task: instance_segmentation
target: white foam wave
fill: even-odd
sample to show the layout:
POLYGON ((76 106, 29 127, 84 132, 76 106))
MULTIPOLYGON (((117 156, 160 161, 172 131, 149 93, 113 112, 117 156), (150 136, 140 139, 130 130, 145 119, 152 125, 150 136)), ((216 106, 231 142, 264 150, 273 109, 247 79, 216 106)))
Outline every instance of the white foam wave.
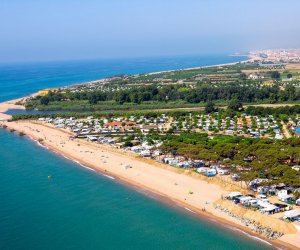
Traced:
POLYGON ((78 164, 81 165, 81 166, 94 172, 97 172, 92 168, 88 167, 80 163, 78 164))
POLYGON ((104 176, 111 179, 116 179, 114 177, 104 174, 102 175, 104 176))
POLYGON ((196 212, 195 212, 190 209, 186 207, 184 207, 185 209, 192 213, 196 214, 196 212))
POLYGON ((71 159, 67 157, 68 156, 62 155, 63 157, 69 160, 71 159))
POLYGON ((244 231, 237 228, 228 226, 229 227, 233 230, 237 231, 242 233, 248 237, 258 241, 260 241, 268 245, 272 246, 273 245, 269 242, 258 237, 252 235, 244 231))
POLYGON ((81 166, 94 172, 95 172, 97 171, 92 168, 88 167, 84 165, 78 161, 77 160, 73 160, 73 162, 74 162, 81 166))
POLYGON ((38 146, 39 145, 41 147, 48 149, 48 147, 42 144, 37 140, 35 140, 38 146))

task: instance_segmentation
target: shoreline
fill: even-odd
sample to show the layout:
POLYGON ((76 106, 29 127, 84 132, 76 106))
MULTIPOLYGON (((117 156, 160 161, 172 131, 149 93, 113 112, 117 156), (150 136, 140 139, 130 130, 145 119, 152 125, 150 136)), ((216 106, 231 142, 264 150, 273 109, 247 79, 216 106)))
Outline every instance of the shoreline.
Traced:
MULTIPOLYGON (((4 113, 10 109, 21 109, 25 110, 25 107, 21 105, 16 105, 15 103, 22 100, 32 97, 36 96, 39 92, 35 92, 22 97, 21 97, 11 100, 7 100, 0 102, 0 121, 11 119, 11 115, 6 114, 4 113)), ((234 65, 240 63, 244 63, 251 62, 258 59, 258 58, 253 57, 252 58, 250 54, 246 55, 242 55, 249 58, 247 59, 242 61, 227 63, 210 65, 206 66, 200 66, 188 68, 176 69, 161 71, 145 73, 141 73, 140 75, 150 75, 164 73, 169 72, 180 71, 197 69, 208 68, 234 65)), ((72 84, 59 87, 60 88, 65 88, 74 85, 84 85, 89 84, 95 82, 108 80, 110 78, 108 77, 104 78, 103 78, 90 81, 86 82, 76 83, 72 83, 72 84)), ((198 109, 196 108, 177 108, 180 109, 186 110, 193 109, 198 109)), ((229 55, 230 57, 234 57, 233 55, 229 55)), ((200 107, 200 109, 204 108, 205 107, 200 107)), ((168 110, 170 109, 166 109, 164 110, 168 110)))
MULTIPOLYGON (((227 63, 218 64, 203 66, 199 66, 186 68, 176 69, 160 71, 152 72, 148 73, 144 73, 144 75, 153 75, 163 73, 167 73, 177 71, 193 70, 209 68, 218 67, 234 65, 240 63, 244 63, 251 62, 259 58, 251 57, 251 55, 243 55, 241 56, 248 57, 248 59, 240 61, 227 63)), ((231 55, 229 55, 229 57, 234 57, 231 55)))
POLYGON ((16 102, 20 101, 25 98, 28 98, 26 97, 22 97, 24 98, 20 98, 12 100, 7 101, 0 103, 0 122, 3 121, 10 119, 11 119, 11 115, 6 114, 4 113, 10 109, 21 109, 25 110, 25 107, 20 105, 17 105, 16 102))
MULTIPOLYGON (((131 75, 153 75, 163 73, 168 73, 176 71, 178 71, 193 70, 209 68, 227 66, 234 65, 240 63, 245 63, 252 62, 256 60, 257 60, 261 59, 256 57, 251 56, 251 54, 246 54, 248 55, 241 55, 242 56, 247 57, 247 59, 240 61, 225 63, 217 64, 202 66, 197 66, 193 67, 185 68, 174 69, 157 71, 145 73, 133 74, 131 75)), ((74 85, 82 85, 96 82, 110 79, 110 77, 105 77, 107 78, 98 79, 87 82, 78 83, 74 83, 70 85, 66 86, 62 86, 65 87, 66 87, 74 85)), ((228 57, 235 57, 240 56, 238 55, 236 56, 232 55, 228 55, 228 57)))
MULTIPOLYGON (((133 183, 121 178, 113 173, 109 173, 96 169, 91 166, 87 166, 78 161, 68 157, 58 151, 51 149, 28 136, 29 139, 38 143, 41 147, 45 148, 55 154, 68 160, 73 162, 79 166, 107 178, 115 181, 119 184, 123 185, 130 189, 140 193, 145 196, 149 197, 149 198, 164 204, 172 207, 181 211, 189 214, 201 220, 208 221, 213 224, 223 229, 228 229, 239 234, 245 235, 245 238, 250 238, 262 242, 267 245, 282 249, 282 247, 287 247, 287 245, 278 243, 271 242, 266 239, 262 237, 258 234, 251 231, 251 230, 237 224, 233 226, 231 222, 227 220, 202 211, 194 207, 184 204, 177 200, 167 196, 161 193, 156 192, 146 187, 133 183)), ((288 247, 293 247, 292 245, 288 247)))
MULTIPOLYGON (((299 249, 299 244, 293 245, 286 242, 280 239, 273 240, 269 240, 262 235, 252 231, 247 227, 230 217, 217 211, 212 210, 211 206, 215 200, 211 200, 209 205, 210 209, 204 212, 200 209, 204 206, 206 210, 206 205, 199 206, 200 203, 194 203, 187 202, 180 197, 176 197, 176 194, 171 195, 165 192, 162 192, 148 185, 136 181, 137 178, 132 178, 132 176, 125 176, 113 170, 108 171, 105 167, 94 164, 75 154, 66 152, 65 153, 58 140, 56 146, 47 139, 40 141, 39 132, 27 130, 25 133, 27 137, 34 141, 42 147, 50 151, 75 163, 81 167, 100 174, 108 178, 112 179, 137 191, 142 191, 142 193, 151 194, 150 197, 166 204, 170 204, 175 205, 201 219, 210 221, 217 225, 223 227, 225 231, 228 228, 233 231, 239 231, 247 236, 247 238, 254 238, 255 240, 264 241, 264 242, 280 249, 299 249)), ((9 109, 18 108, 24 109, 24 106, 16 105, 15 102, 16 102, 37 94, 35 93, 22 98, 17 99, 0 103, 0 126, 2 121, 9 129, 12 128, 20 133, 25 131, 27 126, 34 128, 40 128, 40 126, 50 129, 66 134, 65 140, 71 134, 64 130, 53 128, 29 121, 23 122, 28 125, 23 126, 18 126, 22 121, 18 122, 5 122, 12 117, 11 116, 3 113, 9 109)), ((158 169, 160 168, 167 172, 175 174, 176 170, 165 167, 162 168, 158 166, 160 163, 156 164, 148 160, 142 160, 135 156, 122 153, 122 151, 114 149, 115 153, 121 156, 124 160, 132 159, 138 163, 151 165, 151 168, 158 169)), ((190 68, 147 73, 145 75, 176 71, 179 70, 188 70, 223 66, 249 62, 256 59, 258 59, 249 57, 249 59, 243 61, 237 62, 190 68)), ((215 183, 209 183, 209 181, 197 179, 182 173, 176 174, 196 180, 199 183, 207 188, 208 191, 211 188, 218 189, 217 193, 228 192, 215 183)), ((97 148, 102 152, 110 154, 112 149, 102 145, 97 148)), ((89 142, 77 141, 75 142, 86 146, 90 149, 95 145, 87 145, 89 142)), ((80 84, 87 84, 95 81, 91 81, 82 83, 80 84)), ((110 79, 108 77, 100 80, 110 79)), ((293 235, 290 237, 297 237, 297 235, 293 235)), ((298 235, 300 236, 300 231, 298 231, 298 235)), ((98 161, 103 165, 103 162, 98 161)))
MULTIPOLYGON (((218 64, 203 66, 199 66, 187 68, 183 68, 167 70, 158 71, 154 72, 143 73, 131 74, 134 75, 150 75, 163 73, 170 72, 188 70, 217 67, 234 65, 240 63, 254 62, 253 61, 259 59, 255 57, 251 57, 251 54, 246 55, 240 55, 249 58, 241 61, 232 62, 228 63, 218 64)), ((83 85, 96 82, 101 81, 109 80, 112 77, 105 77, 103 78, 97 79, 89 81, 81 82, 75 82, 68 85, 64 85, 56 88, 65 88, 74 85, 83 85)), ((35 92, 22 97, 17 97, 16 99, 3 101, 0 104, 17 100, 19 100, 30 97, 34 96, 38 93, 36 92, 35 92)), ((236 57, 233 55, 228 55, 228 57, 236 57)), ((52 87, 47 88, 46 86, 47 89, 51 89, 52 87)), ((0 115, 2 112, 0 108, 0 110, 0 115)))
MULTIPOLYGON (((171 195, 166 192, 162 192, 152 187, 146 184, 136 181, 137 177, 127 176, 119 172, 115 169, 110 169, 102 164, 94 164, 76 154, 71 154, 58 144, 56 147, 52 142, 53 138, 40 141, 40 132, 36 132, 37 129, 43 132, 42 129, 43 125, 35 123, 31 123, 27 122, 10 122, 5 124, 10 128, 16 129, 16 132, 25 132, 26 136, 35 141, 41 146, 67 159, 76 163, 80 166, 96 172, 108 178, 113 179, 132 188, 148 192, 158 200, 168 204, 174 204, 202 219, 206 220, 207 219, 212 221, 219 225, 223 226, 224 230, 229 227, 232 230, 239 230, 249 235, 248 237, 257 237, 259 240, 267 242, 282 249, 282 247, 289 249, 300 249, 295 246, 282 241, 279 239, 271 241, 265 237, 234 221, 229 217, 212 210, 211 205, 215 200, 210 201, 209 209, 205 212, 201 211, 201 207, 199 207, 199 202, 194 204, 190 202, 183 200, 182 197, 176 197, 176 194, 171 195), (31 131, 27 126, 29 125, 34 129, 31 131)), ((84 146, 91 150, 97 148, 103 153, 108 153, 115 151, 116 154, 121 155, 123 160, 134 159, 136 164, 138 163, 142 164, 145 162, 137 157, 122 154, 118 150, 114 150, 105 146, 89 145, 91 147, 88 147, 89 142, 80 141, 80 148, 84 146)), ((208 188, 215 189, 215 192, 223 192, 226 191, 221 189, 215 184, 207 183, 203 180, 195 179, 184 174, 177 174, 179 179, 181 177, 186 178, 190 181, 197 181, 197 185, 202 186, 203 189, 208 188)), ((44 126, 47 132, 51 129, 54 134, 56 129, 59 134, 65 133, 66 138, 71 134, 58 129, 51 128, 44 126)), ((151 168, 155 170, 162 170, 161 168, 155 164, 151 164, 151 168)), ((162 171, 169 173, 166 174, 174 175, 176 171, 171 171, 167 168, 162 171)), ((215 196, 211 196, 215 198, 219 198, 219 193, 215 196)), ((72 141, 75 146, 79 141, 72 141)), ((133 169, 127 170, 125 171, 131 171, 136 168, 134 165, 133 169)))
MULTIPOLYGON (((0 121, 10 120, 12 116, 4 113, 10 109, 21 109, 25 110, 25 107, 21 105, 16 105, 15 103, 22 100, 32 97, 36 96, 39 92, 35 92, 22 97, 21 97, 11 100, 7 100, 0 102, 0 121)), ((188 68, 176 69, 161 71, 145 73, 141 73, 140 75, 150 75, 164 73, 169 72, 180 71, 197 69, 208 68, 234 65, 240 63, 244 63, 251 62, 259 58, 252 57, 249 53, 248 55, 242 55, 249 58, 247 59, 242 61, 227 63, 221 64, 217 64, 205 66, 200 66, 188 68)), ((103 78, 90 81, 86 82, 76 83, 59 87, 60 88, 64 88, 69 87, 73 85, 84 85, 89 84, 95 82, 108 80, 110 78, 108 77, 104 78, 103 78)), ((177 108, 180 109, 186 110, 194 109, 198 109, 196 108, 177 108)), ((200 109, 204 108, 205 107, 200 107, 200 109)), ((232 57, 234 56, 230 55, 228 56, 232 57)), ((164 110, 168 110, 170 109, 166 109, 164 110)))

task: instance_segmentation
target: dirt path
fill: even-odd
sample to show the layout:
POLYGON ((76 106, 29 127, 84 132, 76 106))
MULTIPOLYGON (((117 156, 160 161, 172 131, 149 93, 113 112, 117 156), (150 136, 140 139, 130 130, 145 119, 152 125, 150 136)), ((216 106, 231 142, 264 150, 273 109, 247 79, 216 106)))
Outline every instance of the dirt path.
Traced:
POLYGON ((283 133, 286 139, 287 138, 288 139, 292 137, 288 129, 286 124, 283 122, 281 122, 282 126, 283 133))

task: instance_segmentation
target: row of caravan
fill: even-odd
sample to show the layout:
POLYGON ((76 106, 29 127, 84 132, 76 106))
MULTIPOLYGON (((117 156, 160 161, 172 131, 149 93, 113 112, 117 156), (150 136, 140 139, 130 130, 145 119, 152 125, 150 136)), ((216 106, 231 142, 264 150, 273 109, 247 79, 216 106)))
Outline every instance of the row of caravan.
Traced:
POLYGON ((197 167, 197 172, 204 175, 208 177, 212 177, 218 174, 221 175, 228 175, 231 173, 228 170, 219 168, 220 167, 199 167, 198 169, 197 167))

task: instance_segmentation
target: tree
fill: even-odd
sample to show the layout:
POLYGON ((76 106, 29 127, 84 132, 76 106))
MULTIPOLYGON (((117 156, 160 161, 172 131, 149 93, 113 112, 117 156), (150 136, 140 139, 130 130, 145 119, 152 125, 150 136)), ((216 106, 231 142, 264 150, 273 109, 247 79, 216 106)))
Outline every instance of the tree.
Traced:
POLYGON ((280 114, 279 116, 282 121, 286 123, 288 122, 288 120, 289 116, 285 114, 280 114))
POLYGON ((48 105, 50 101, 49 98, 50 97, 44 96, 42 98, 41 96, 40 103, 43 105, 48 105))
POLYGON ((290 78, 288 79, 292 78, 292 74, 288 73, 290 74, 287 74, 287 78, 290 78))
POLYGON ((243 109, 243 106, 241 102, 237 99, 233 99, 229 102, 228 107, 228 109, 234 111, 239 111, 243 109))
POLYGON ((139 104, 141 103, 141 99, 139 93, 138 92, 134 92, 130 94, 130 100, 132 103, 139 104))
POLYGON ((287 96, 289 100, 295 100, 296 98, 296 90, 295 86, 294 86, 290 84, 288 85, 287 85, 285 89, 286 93, 287 96))
POLYGON ((249 189, 249 185, 251 181, 257 177, 257 173, 255 172, 246 172, 248 173, 244 173, 241 175, 241 179, 243 182, 244 180, 246 184, 249 189))
POLYGON ((127 147, 132 147, 133 145, 133 144, 130 140, 126 140, 128 141, 125 141, 124 146, 127 147))
POLYGON ((98 101, 98 97, 95 93, 91 93, 88 97, 88 99, 90 104, 96 104, 98 101))
POLYGON ((246 80, 247 79, 247 75, 245 73, 241 73, 239 77, 241 80, 246 80))
POLYGON ((205 107, 205 112, 207 113, 211 113, 216 111, 215 104, 213 102, 209 101, 208 101, 205 107))
POLYGON ((277 80, 280 78, 280 73, 277 71, 272 71, 271 74, 271 78, 277 80))
POLYGON ((127 101, 128 97, 127 93, 126 93, 122 91, 116 93, 114 98, 117 103, 122 105, 123 104, 127 101))

